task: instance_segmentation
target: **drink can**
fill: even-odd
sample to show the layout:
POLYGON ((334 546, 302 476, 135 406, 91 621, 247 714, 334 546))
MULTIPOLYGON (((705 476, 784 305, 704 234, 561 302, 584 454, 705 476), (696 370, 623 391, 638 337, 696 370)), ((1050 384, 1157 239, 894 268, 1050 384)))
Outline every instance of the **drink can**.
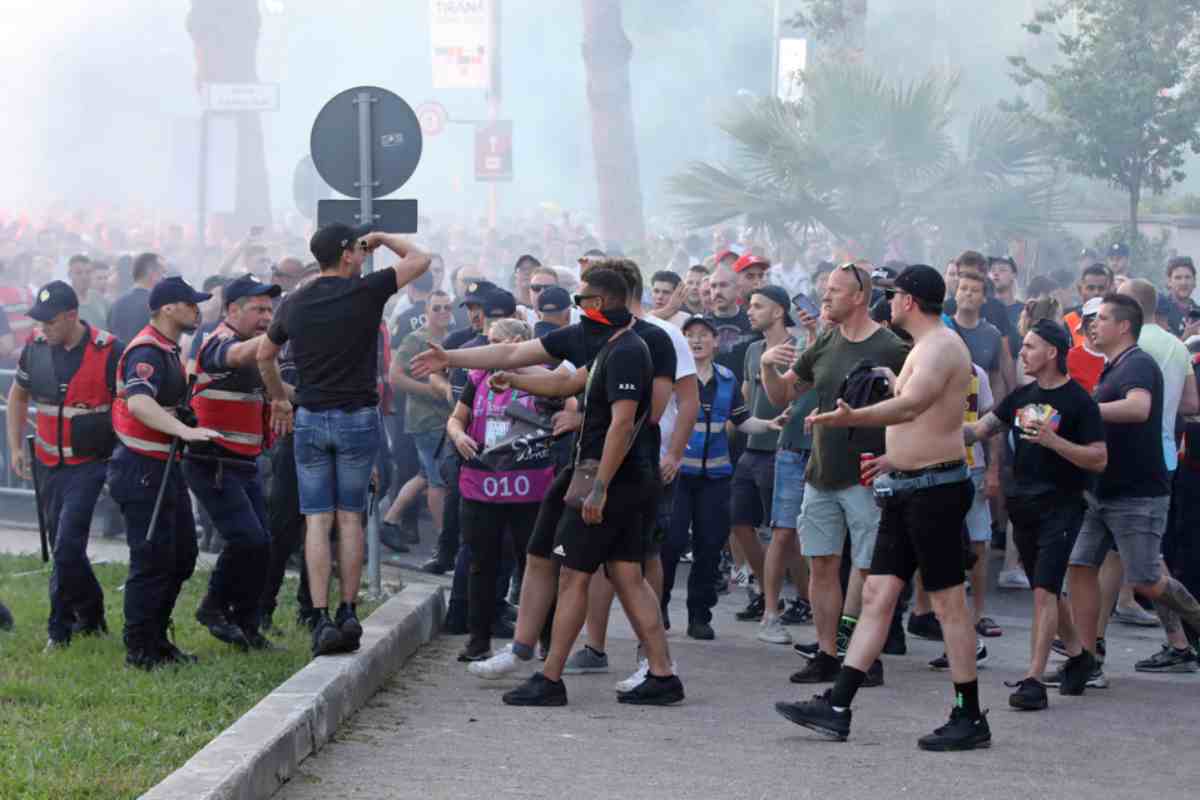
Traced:
POLYGON ((869 487, 873 484, 873 480, 865 477, 865 469, 867 462, 874 460, 877 456, 873 453, 865 452, 860 455, 860 486, 869 487))

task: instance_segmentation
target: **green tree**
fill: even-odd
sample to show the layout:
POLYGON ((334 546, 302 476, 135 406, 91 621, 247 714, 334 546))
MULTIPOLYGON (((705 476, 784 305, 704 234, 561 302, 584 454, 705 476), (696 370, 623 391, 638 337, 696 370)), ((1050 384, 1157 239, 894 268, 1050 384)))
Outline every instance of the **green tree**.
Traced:
POLYGON ((683 222, 708 227, 737 217, 779 242, 804 240, 812 229, 826 229, 867 257, 881 258, 890 241, 935 234, 946 248, 984 241, 1038 235, 1057 210, 1056 179, 1048 164, 1045 141, 1016 118, 995 112, 980 113, 972 120, 966 144, 960 153, 949 134, 957 79, 932 75, 914 83, 893 85, 866 68, 833 64, 807 72, 803 100, 791 105, 768 97, 739 103, 717 124, 736 144, 735 162, 724 167, 695 161, 667 182, 683 222))
POLYGON ((1200 65, 1200 0, 1056 0, 1024 27, 1038 37, 1056 30, 1059 62, 1041 69, 1019 55, 1008 59, 1015 68, 1013 79, 1021 86, 1035 85, 1045 91, 1046 107, 1041 111, 1022 101, 1003 105, 1047 133, 1067 168, 1076 174, 1105 181, 1128 194, 1128 241, 1138 241, 1138 205, 1146 191, 1157 196, 1185 176, 1182 170, 1186 149, 1200 154, 1200 85, 1194 77, 1200 65))

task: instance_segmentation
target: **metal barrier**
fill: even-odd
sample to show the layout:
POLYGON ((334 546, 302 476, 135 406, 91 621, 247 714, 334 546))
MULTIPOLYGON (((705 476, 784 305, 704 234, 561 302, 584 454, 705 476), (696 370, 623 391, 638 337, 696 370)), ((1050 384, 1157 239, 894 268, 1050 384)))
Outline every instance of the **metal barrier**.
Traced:
MULTIPOLYGON (((19 478, 10 466, 11 462, 7 434, 0 436, 0 467, 3 471, 3 478, 0 478, 0 495, 28 498, 32 499, 34 495, 32 482, 19 478)), ((8 391, 16 375, 16 369, 0 369, 0 421, 4 426, 3 430, 7 432, 7 401, 8 391)), ((29 432, 32 432, 35 421, 35 412, 31 407, 28 413, 29 432)))

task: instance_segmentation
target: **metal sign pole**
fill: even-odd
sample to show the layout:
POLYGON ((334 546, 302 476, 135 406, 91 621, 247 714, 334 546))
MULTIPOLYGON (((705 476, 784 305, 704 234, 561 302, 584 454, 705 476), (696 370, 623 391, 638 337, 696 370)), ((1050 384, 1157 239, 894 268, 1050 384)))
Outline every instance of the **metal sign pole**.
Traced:
MULTIPOLYGON (((369 91, 359 91, 356 96, 358 123, 359 179, 360 223, 365 224, 374 224, 373 200, 375 188, 372 159, 372 108, 373 98, 369 91)), ((375 597, 381 597, 381 561, 379 527, 376 506, 380 487, 376 487, 368 506, 367 527, 367 545, 369 593, 375 597)), ((373 268, 373 254, 368 253, 364 265, 364 272, 371 272, 373 268)))
POLYGON ((199 161, 198 165, 196 238, 197 254, 197 264, 204 266, 205 262, 208 191, 207 186, 209 154, 209 113, 206 109, 201 111, 199 137, 199 161))

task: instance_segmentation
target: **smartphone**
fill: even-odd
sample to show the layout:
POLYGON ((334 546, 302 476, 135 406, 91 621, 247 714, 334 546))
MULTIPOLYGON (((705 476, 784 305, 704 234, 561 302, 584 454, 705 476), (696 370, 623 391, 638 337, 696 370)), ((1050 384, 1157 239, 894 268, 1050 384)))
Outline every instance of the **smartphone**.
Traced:
POLYGON ((801 312, 816 320, 820 315, 820 310, 816 303, 807 295, 803 293, 799 293, 792 298, 793 304, 797 312, 801 312))

